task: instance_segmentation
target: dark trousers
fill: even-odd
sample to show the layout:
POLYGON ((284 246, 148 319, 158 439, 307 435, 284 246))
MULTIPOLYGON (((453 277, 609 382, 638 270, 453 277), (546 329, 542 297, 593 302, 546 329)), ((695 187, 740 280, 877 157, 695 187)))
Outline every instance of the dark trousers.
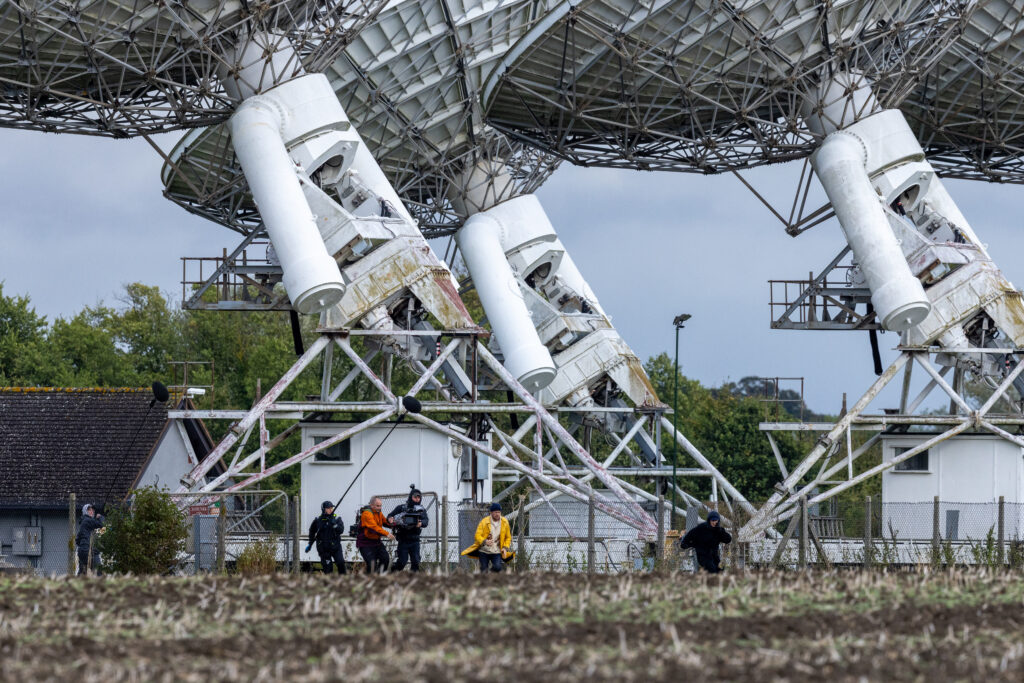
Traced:
POLYGON ((411 572, 418 572, 420 569, 420 562, 421 558, 420 551, 420 540, 418 539, 397 542, 396 561, 392 571, 401 571, 407 564, 411 565, 411 572))
POLYGON ((503 568, 503 562, 500 554, 490 554, 480 553, 478 556, 481 572, 487 572, 489 568, 491 572, 501 572, 503 568))
POLYGON ((344 556, 342 548, 339 546, 333 550, 326 548, 322 550, 318 548, 323 573, 327 574, 331 574, 335 565, 337 565, 339 574, 346 574, 347 570, 344 556))
MULTIPOLYGON (((78 576, 86 575, 89 567, 89 551, 88 547, 80 547, 77 549, 78 565, 78 576)), ((100 575, 99 554, 95 549, 92 555, 92 561, 91 566, 93 574, 100 575)))
POLYGON ((374 545, 360 547, 359 550, 366 564, 367 573, 383 573, 387 571, 390 563, 389 555, 382 542, 374 545))
POLYGON ((720 558, 717 552, 696 550, 696 561, 699 568, 709 573, 713 574, 721 572, 720 563, 720 558))

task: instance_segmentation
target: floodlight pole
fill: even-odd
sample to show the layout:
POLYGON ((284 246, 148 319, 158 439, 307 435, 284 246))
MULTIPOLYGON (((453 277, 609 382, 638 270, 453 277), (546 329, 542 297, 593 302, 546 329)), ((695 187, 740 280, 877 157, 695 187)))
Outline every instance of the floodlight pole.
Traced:
POLYGON ((675 329, 675 347, 673 385, 673 420, 672 424, 673 428, 672 451, 672 496, 671 501, 673 513, 675 515, 677 488, 677 446, 675 435, 678 431, 677 422, 677 414, 678 412, 677 403, 679 368, 678 360, 679 352, 679 331, 684 327, 684 323, 692 316, 689 314, 682 314, 675 317, 673 322, 675 329))

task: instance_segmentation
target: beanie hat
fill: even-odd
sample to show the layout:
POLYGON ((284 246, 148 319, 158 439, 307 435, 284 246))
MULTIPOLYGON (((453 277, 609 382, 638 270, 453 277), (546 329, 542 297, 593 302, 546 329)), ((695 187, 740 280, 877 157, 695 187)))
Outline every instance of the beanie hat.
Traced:
POLYGON ((328 508, 330 508, 334 507, 334 502, 329 500, 326 500, 322 503, 321 508, 324 513, 328 508))
POLYGON ((495 502, 490 505, 490 508, 489 508, 491 512, 498 511, 500 512, 502 509, 500 504, 496 502, 495 502))
POLYGON ((707 517, 707 522, 716 521, 720 521, 720 514, 716 511, 710 511, 707 517))
POLYGON ((422 492, 417 488, 415 484, 410 485, 410 491, 409 496, 410 500, 413 496, 420 496, 422 499, 422 492))

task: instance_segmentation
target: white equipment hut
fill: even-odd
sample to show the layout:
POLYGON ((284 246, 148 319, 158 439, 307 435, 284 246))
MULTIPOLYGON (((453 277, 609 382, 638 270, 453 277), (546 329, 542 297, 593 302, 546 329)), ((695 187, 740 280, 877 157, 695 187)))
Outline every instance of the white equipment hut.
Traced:
MULTIPOLYGON (((1011 539, 1024 537, 1024 494, 1024 449, 994 434, 964 434, 944 441, 886 470, 882 478, 882 534, 887 538, 894 532, 899 540, 931 539, 934 531, 934 511, 928 515, 928 506, 934 506, 935 496, 939 498, 939 533, 942 541, 983 541, 991 529, 994 534, 998 520, 998 502, 1001 495, 1004 499, 1005 537, 1011 539)), ((934 434, 907 433, 882 436, 883 458, 886 462, 931 438, 934 434)))
MULTIPOLYGON (((476 451, 475 473, 468 447, 444 434, 418 424, 399 424, 361 474, 360 470, 395 425, 384 423, 369 428, 316 454, 301 464, 301 532, 305 534, 314 518, 320 514, 322 501, 336 501, 351 484, 355 483, 337 510, 347 529, 357 521, 357 512, 375 494, 384 498, 384 515, 406 499, 412 483, 423 492, 423 505, 428 508, 429 526, 422 536, 424 561, 434 558, 439 547, 440 506, 445 495, 452 504, 472 500, 475 474, 478 503, 490 502, 491 496, 491 470, 488 457, 476 451)), ((344 423, 307 423, 302 426, 302 449, 307 449, 352 426, 344 423)), ((351 538, 344 542, 346 560, 360 561, 351 538)), ((315 548, 307 553, 303 545, 301 561, 319 562, 315 548)), ((455 511, 451 510, 453 517, 450 526, 455 526, 455 511)))

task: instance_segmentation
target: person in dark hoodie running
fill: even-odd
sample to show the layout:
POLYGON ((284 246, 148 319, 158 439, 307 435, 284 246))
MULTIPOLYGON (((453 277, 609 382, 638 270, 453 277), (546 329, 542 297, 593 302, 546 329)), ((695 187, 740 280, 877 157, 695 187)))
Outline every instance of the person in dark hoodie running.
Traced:
POLYGON ((104 526, 104 517, 97 514, 92 504, 85 504, 82 509, 82 518, 76 534, 76 545, 78 561, 78 575, 86 575, 90 568, 90 558, 92 571, 98 575, 100 571, 99 566, 99 552, 95 537, 95 532, 104 526))
POLYGON ((712 574, 721 572, 720 561, 719 544, 723 543, 727 544, 731 542, 731 535, 721 527, 719 512, 712 511, 708 514, 707 521, 699 524, 685 534, 680 543, 682 549, 694 548, 699 567, 712 574))
POLYGON ((410 485, 410 493, 406 502, 397 506, 388 516, 388 521, 395 530, 395 537, 397 541, 396 561, 393 567, 393 571, 400 571, 409 563, 412 572, 418 572, 420 568, 420 536, 423 528, 428 527, 429 519, 426 509, 421 504, 422 494, 414 485, 410 485))
POLYGON ((335 564, 340 574, 346 574, 346 564, 341 543, 341 537, 344 532, 344 526, 342 520, 334 514, 334 502, 327 500, 322 503, 322 514, 314 519, 309 529, 308 542, 305 552, 309 552, 315 542, 323 573, 328 574, 332 573, 335 564))

